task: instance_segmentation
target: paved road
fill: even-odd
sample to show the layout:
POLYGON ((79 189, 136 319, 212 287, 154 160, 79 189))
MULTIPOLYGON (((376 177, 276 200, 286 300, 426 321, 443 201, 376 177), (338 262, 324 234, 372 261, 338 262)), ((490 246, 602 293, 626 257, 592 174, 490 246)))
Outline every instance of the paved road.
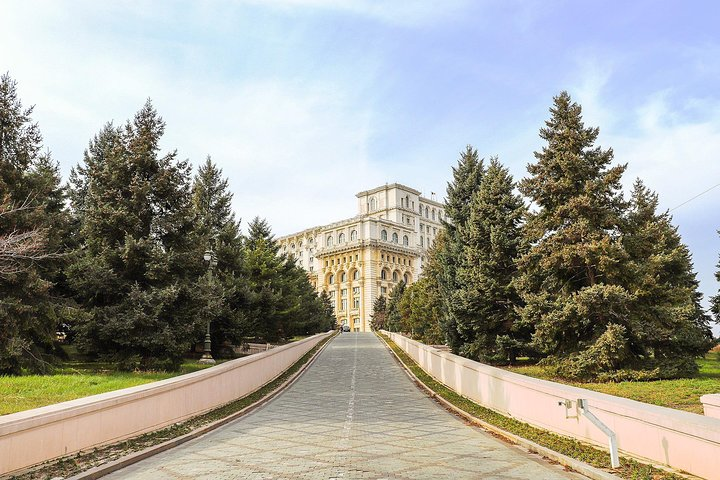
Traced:
POLYGON ((345 333, 333 340, 312 365, 294 385, 263 407, 213 432, 106 477, 110 479, 335 479, 532 479, 545 480, 582 478, 500 441, 479 429, 468 425, 443 409, 418 389, 394 360, 383 344, 373 334, 345 333))

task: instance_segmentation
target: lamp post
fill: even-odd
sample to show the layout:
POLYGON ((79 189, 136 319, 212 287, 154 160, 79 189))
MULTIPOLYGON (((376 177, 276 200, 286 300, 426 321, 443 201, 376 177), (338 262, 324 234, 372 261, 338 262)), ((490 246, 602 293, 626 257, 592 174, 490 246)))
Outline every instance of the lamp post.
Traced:
MULTIPOLYGON (((216 363, 211 354, 211 339, 210 330, 211 316, 208 314, 207 326, 204 344, 204 351, 202 356, 199 361, 200 364, 214 364, 216 363)), ((204 252, 203 258, 208 264, 208 270, 210 285, 212 285, 212 275, 213 269, 217 264, 217 259, 212 249, 209 249, 204 252)))

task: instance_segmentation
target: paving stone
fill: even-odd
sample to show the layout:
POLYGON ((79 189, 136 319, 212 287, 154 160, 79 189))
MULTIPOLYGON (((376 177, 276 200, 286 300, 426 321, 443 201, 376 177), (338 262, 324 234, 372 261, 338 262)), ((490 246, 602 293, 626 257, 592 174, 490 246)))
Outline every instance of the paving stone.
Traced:
POLYGON ((296 383, 263 407, 208 434, 107 476, 111 479, 225 479, 229 480, 324 479, 380 479, 397 480, 450 478, 457 479, 579 479, 584 478, 502 442, 478 428, 469 425, 440 407, 413 384, 381 342, 371 333, 344 333, 335 338, 296 383))

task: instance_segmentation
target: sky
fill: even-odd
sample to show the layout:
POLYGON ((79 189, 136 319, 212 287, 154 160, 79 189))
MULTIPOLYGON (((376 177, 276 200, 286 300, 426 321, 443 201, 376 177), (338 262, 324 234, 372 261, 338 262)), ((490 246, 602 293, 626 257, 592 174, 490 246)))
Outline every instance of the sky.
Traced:
POLYGON ((246 222, 256 215, 267 218, 278 236, 353 216, 357 209, 356 192, 397 181, 442 199, 461 150, 471 143, 485 159, 497 155, 517 180, 527 175, 526 168, 543 144, 537 133, 548 118, 553 97, 565 89, 582 107, 586 125, 601 127, 597 144, 614 150, 616 163, 628 164, 623 183, 628 189, 638 176, 659 195, 661 209, 671 209, 674 222, 692 253, 705 298, 719 291, 714 275, 720 252, 720 186, 720 138, 720 29, 720 2, 700 1, 407 0, 274 0, 131 2, 1 0, 0 9, 0 70, 15 78, 23 103, 35 106, 34 117, 65 178, 81 159, 88 142, 109 120, 122 125, 150 98, 167 124, 162 146, 197 165, 210 155, 228 177, 237 216, 246 222))

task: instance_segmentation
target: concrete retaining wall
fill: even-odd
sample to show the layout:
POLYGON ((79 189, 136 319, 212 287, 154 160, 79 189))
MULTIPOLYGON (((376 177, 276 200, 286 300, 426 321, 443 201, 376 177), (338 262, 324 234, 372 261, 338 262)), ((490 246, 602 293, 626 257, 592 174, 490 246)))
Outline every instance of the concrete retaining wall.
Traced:
POLYGON ((537 427, 606 447, 608 438, 586 418, 578 414, 576 399, 587 399, 590 410, 617 435, 619 449, 632 455, 670 466, 709 479, 720 479, 720 418, 711 418, 700 415, 652 405, 584 389, 532 378, 479 363, 447 352, 443 352, 395 333, 384 332, 429 374, 458 393, 484 406, 537 427), (564 406, 566 400, 570 400, 570 409, 564 406))
POLYGON ((202 413, 249 394, 279 375, 331 333, 321 334, 250 356, 227 362, 204 370, 144 385, 92 396, 4 416, 0 416, 0 474, 7 473, 55 458, 152 431, 202 413))

